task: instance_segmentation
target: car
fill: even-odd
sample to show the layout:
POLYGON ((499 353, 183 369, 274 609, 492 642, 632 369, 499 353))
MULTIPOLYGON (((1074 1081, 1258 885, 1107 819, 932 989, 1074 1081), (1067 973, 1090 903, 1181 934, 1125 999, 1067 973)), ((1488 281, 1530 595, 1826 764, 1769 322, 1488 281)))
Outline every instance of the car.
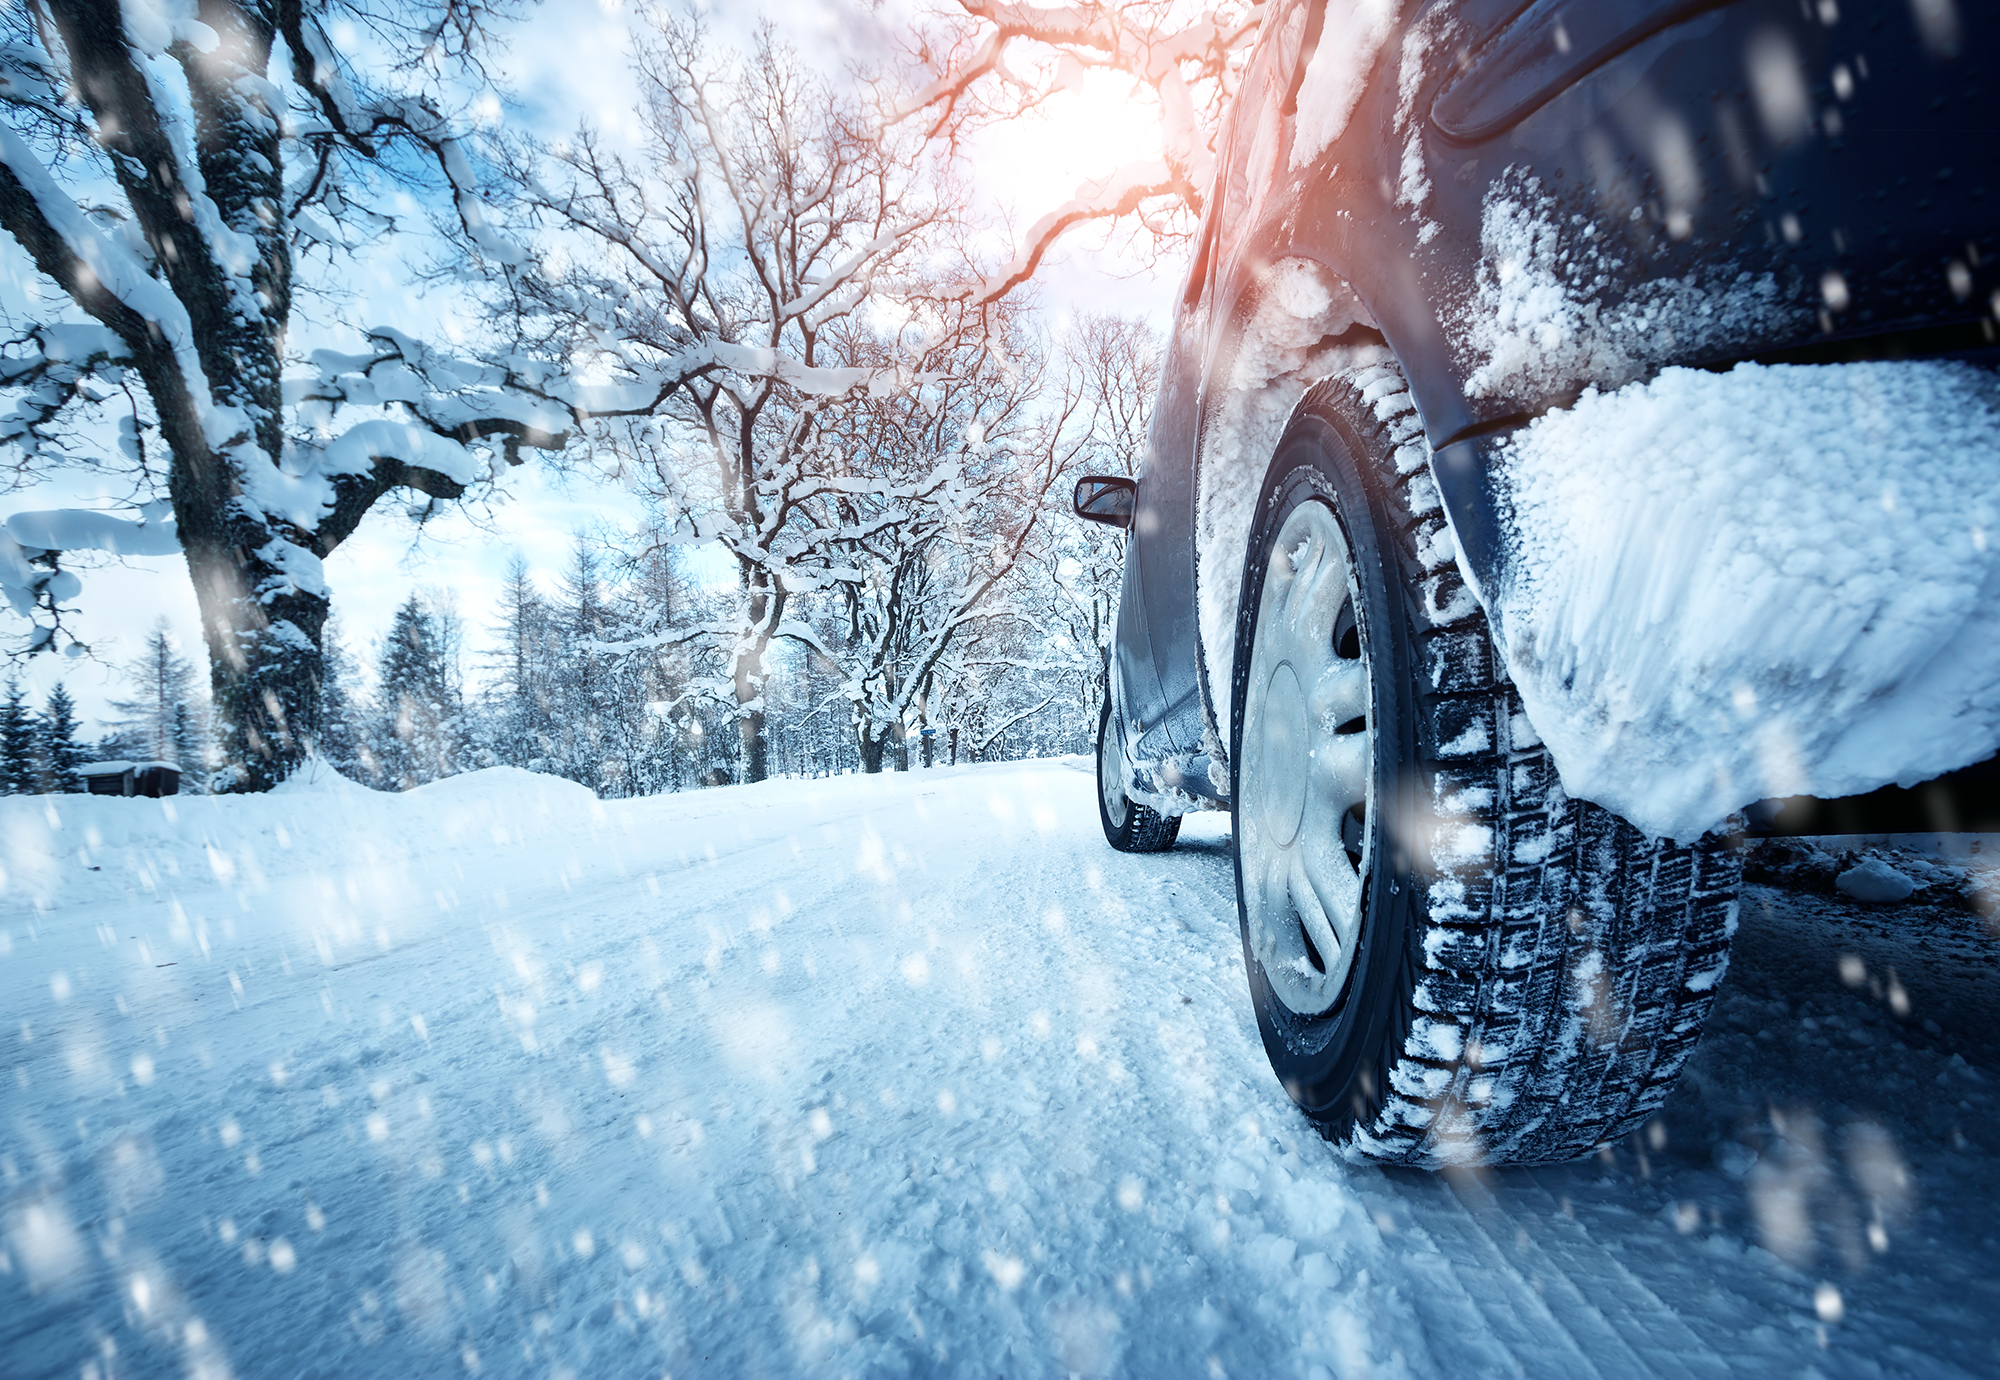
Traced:
MULTIPOLYGON (((1661 1107, 1698 1038, 1736 931, 1745 834, 1995 824, 1992 714, 1924 748, 1814 746, 1821 701, 1797 701, 1794 762, 1749 731, 1712 733, 1717 770, 1702 740, 1651 727, 1614 742, 1576 697, 1609 677, 1642 702, 1655 676, 1709 715, 1758 712, 1760 646, 1722 644, 1748 677, 1732 687, 1668 657, 1608 671, 1584 655, 1559 665, 1518 600, 1572 577, 1562 543, 1525 554, 1520 468, 1528 441, 1636 398, 1657 427, 1678 424, 1677 397, 1746 428, 1810 424, 1815 384, 1912 380, 1962 392, 1975 476, 1998 473, 1991 386, 2000 285, 2000 170, 1988 108, 2000 39, 1996 7, 1943 0, 1271 0, 1235 98, 1171 336, 1140 477, 1089 476, 1076 486, 1076 513, 1126 532, 1124 574, 1098 749, 1101 820, 1110 846, 1137 854, 1171 847, 1186 812, 1230 809, 1243 954, 1261 1036, 1282 1088, 1328 1138, 1352 1154, 1416 1166, 1568 1160, 1636 1129, 1661 1107)), ((1693 638, 1730 619, 1712 578, 1699 607, 1645 611, 1644 593, 1669 588, 1675 542, 1733 517, 1690 500, 1679 538, 1650 533, 1643 502, 1603 558, 1637 563, 1620 595, 1580 620, 1577 645, 1645 645, 1649 617, 1693 638)), ((1695 473, 1701 448, 1650 459, 1646 431, 1626 428, 1603 476, 1695 473)), ((1780 470, 1810 491, 1811 459, 1732 470, 1742 484, 1780 470)))

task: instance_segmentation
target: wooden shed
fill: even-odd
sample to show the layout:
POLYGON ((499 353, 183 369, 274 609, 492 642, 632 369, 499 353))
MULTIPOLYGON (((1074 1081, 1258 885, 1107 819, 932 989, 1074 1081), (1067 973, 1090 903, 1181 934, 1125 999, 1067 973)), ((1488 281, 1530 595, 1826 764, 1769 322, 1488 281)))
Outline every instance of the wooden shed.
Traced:
POLYGON ((176 795, 181 771, 179 764, 159 761, 107 761, 80 766, 76 771, 88 793, 98 795, 160 797, 176 795))

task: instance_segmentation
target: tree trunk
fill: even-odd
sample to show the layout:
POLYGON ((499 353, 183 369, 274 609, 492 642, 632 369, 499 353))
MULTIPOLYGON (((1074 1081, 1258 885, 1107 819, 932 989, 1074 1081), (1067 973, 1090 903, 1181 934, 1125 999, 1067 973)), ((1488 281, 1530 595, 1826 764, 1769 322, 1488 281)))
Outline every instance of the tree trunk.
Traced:
POLYGON ((242 558, 246 546, 222 547, 184 537, 187 561, 197 597, 210 664, 217 739, 230 791, 265 791, 287 778, 317 743, 321 729, 322 636, 330 605, 324 594, 304 592, 262 558, 242 558), (268 590, 261 599, 250 591, 268 590))
POLYGON ((883 752, 886 740, 886 734, 878 736, 870 733, 865 723, 857 732, 857 741, 861 762, 861 769, 864 774, 879 774, 882 770, 883 752))
POLYGON ((766 715, 761 698, 765 689, 764 658, 769 642, 768 632, 759 631, 776 625, 782 613, 782 598, 758 587, 760 573, 745 575, 749 591, 746 629, 735 653, 732 675, 737 711, 740 748, 738 780, 745 783, 763 782, 768 775, 768 748, 766 715))
POLYGON ((907 727, 900 721, 889 730, 896 746, 895 769, 899 772, 907 772, 910 768, 910 760, 907 727))
POLYGON ((959 728, 955 725, 949 729, 950 761, 953 766, 957 765, 958 751, 959 728))
MULTIPOLYGON (((762 708, 738 710, 740 780, 746 784, 765 780, 767 775, 766 715, 762 708)), ((739 694, 739 704, 745 698, 739 694)))

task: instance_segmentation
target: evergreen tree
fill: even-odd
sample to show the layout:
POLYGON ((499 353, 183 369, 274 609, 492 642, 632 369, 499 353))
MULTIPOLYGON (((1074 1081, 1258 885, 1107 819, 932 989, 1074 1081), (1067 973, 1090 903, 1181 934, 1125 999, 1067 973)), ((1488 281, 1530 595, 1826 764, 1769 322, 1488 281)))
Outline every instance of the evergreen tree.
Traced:
POLYGON ((492 707, 491 745, 498 762, 543 770, 558 748, 554 731, 553 666, 555 642, 551 610, 534 586, 526 561, 516 553, 509 564, 499 607, 500 646, 493 663, 498 674, 488 697, 492 707))
POLYGON ((457 638, 456 619, 447 609, 429 608, 413 593, 397 611, 378 663, 379 691, 376 754, 385 786, 406 790, 458 771, 463 729, 455 663, 457 638))
POLYGON ((75 770, 89 759, 87 749, 76 740, 77 723, 73 700, 63 684, 59 683, 50 693, 40 726, 40 739, 43 788, 54 793, 71 793, 83 790, 81 779, 75 770))
POLYGON ((607 639, 608 612, 599 556, 580 532, 574 540, 570 564, 562 579, 558 611, 558 640, 553 693, 558 748, 554 771, 595 790, 601 783, 611 716, 605 660, 597 645, 607 639))
POLYGON ((688 639, 674 637, 675 630, 696 620, 688 582, 677 568, 672 554, 679 549, 661 542, 657 533, 644 533, 643 553, 629 560, 630 575, 613 606, 618 638, 638 643, 638 649, 615 660, 627 770, 616 786, 616 794, 642 795, 680 789, 694 775, 685 727, 694 651, 688 639))
POLYGON ((361 711, 348 690, 355 675, 354 659, 345 644, 336 614, 330 617, 322 636, 323 668, 321 682, 320 736, 316 747, 321 757, 345 776, 358 780, 370 775, 364 764, 360 725, 361 711))
POLYGON ((33 715, 24 702, 24 694, 17 682, 9 682, 5 706, 0 708, 0 790, 7 794, 31 794, 38 790, 37 735, 33 715))
MULTIPOLYGON (((195 667, 178 653, 178 645, 167 622, 161 618, 146 639, 139 654, 122 671, 135 692, 130 699, 112 701, 112 709, 119 715, 117 726, 133 757, 169 761, 177 761, 176 726, 184 706, 193 714, 199 712, 194 700, 195 667)), ((202 764, 198 761, 180 763, 187 774, 198 773, 202 764)))

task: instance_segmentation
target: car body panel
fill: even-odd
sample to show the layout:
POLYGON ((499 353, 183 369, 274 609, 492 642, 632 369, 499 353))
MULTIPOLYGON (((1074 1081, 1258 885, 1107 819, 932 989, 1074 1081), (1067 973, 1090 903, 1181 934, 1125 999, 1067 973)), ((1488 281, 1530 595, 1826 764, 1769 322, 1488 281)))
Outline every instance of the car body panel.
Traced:
MULTIPOLYGON (((1160 659, 1154 655, 1146 618, 1143 568, 1137 558, 1139 541, 1128 535, 1124 575, 1116 624, 1113 663, 1119 690, 1116 702, 1128 757, 1141 758, 1150 755, 1147 749, 1156 747, 1158 740, 1148 740, 1145 735, 1164 719, 1165 699, 1156 669, 1160 659)), ((1140 493, 1146 490, 1142 480, 1140 493)))
MULTIPOLYGON (((1194 604, 1185 595, 1194 528, 1194 465, 1196 404, 1201 376, 1196 362, 1184 351, 1170 349, 1163 367, 1163 381, 1148 447, 1159 457, 1142 474, 1131 545, 1137 565, 1146 572, 1140 583, 1149 637, 1168 647, 1194 646, 1194 604)), ((1202 743, 1204 720, 1200 685, 1193 658, 1178 657, 1157 664, 1162 701, 1147 729, 1159 728, 1165 740, 1141 755, 1154 757, 1197 751, 1202 743)))
MULTIPOLYGON (((2000 127, 1987 94, 2000 63, 2000 5, 1957 5, 1952 35, 1925 30, 1907 0, 1714 0, 1597 0, 1588 17, 1550 0, 1444 0, 1405 4, 1340 135, 1303 167, 1291 167, 1299 95, 1316 34, 1355 0, 1271 0, 1264 35, 1239 88, 1193 274, 1175 323, 1139 493, 1153 530, 1135 532, 1126 567, 1144 614, 1119 626, 1133 633, 1127 700, 1161 716, 1126 744, 1134 761, 1166 762, 1217 741, 1217 658, 1203 649, 1196 590, 1241 552, 1206 553, 1218 571, 1200 569, 1201 494, 1212 481, 1255 487, 1269 459, 1255 445, 1206 443, 1255 302, 1278 264, 1314 263, 1357 298, 1401 366, 1425 428, 1439 489, 1476 592, 1499 560, 1499 515, 1486 467, 1492 439, 1591 388, 1613 389, 1674 364, 1722 368, 1736 361, 1958 354, 1990 359, 2000 287, 2000 127), (1562 299, 1571 337, 1558 348, 1520 350, 1503 333, 1508 274, 1525 268, 1562 299)), ((1222 803, 1226 788, 1195 783, 1209 803, 1222 803)))

